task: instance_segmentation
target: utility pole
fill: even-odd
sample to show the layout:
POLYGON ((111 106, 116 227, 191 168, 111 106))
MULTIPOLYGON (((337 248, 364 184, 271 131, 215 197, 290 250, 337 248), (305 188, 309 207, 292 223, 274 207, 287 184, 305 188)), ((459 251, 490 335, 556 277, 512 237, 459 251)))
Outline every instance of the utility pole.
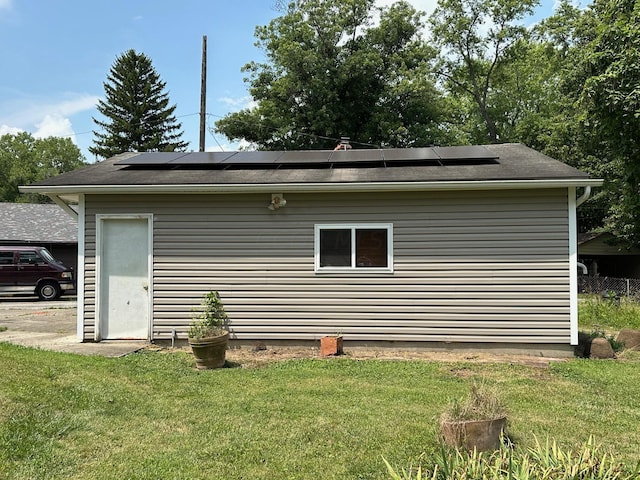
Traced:
POLYGON ((200 124, 199 147, 199 152, 205 152, 205 141, 206 119, 206 94, 207 52, 207 36, 204 34, 202 41, 202 62, 201 85, 200 114, 200 124))

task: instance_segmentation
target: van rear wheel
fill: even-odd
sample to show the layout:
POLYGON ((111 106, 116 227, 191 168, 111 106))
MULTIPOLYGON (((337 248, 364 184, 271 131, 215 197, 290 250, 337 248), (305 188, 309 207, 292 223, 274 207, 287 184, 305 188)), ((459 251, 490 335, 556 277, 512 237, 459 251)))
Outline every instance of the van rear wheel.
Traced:
POLYGON ((49 281, 43 282, 37 287, 37 294, 40 300, 54 300, 60 296, 61 292, 59 285, 56 282, 49 281))

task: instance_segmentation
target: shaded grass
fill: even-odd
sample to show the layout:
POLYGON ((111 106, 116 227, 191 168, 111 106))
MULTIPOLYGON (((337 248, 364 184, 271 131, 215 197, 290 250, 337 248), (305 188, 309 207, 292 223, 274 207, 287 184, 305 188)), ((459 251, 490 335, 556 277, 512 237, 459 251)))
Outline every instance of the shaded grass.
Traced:
POLYGON ((640 355, 629 354, 619 362, 575 360, 554 364, 547 370, 523 365, 339 359, 290 360, 255 368, 233 368, 210 371, 195 371, 191 355, 184 353, 167 354, 147 351, 117 359, 75 356, 0 344, 0 478, 150 479, 155 478, 374 479, 387 478, 382 455, 392 464, 404 464, 438 448, 437 424, 439 415, 452 399, 464 396, 477 379, 495 385, 502 393, 509 412, 510 433, 518 447, 532 445, 534 433, 538 438, 553 437, 562 445, 578 446, 591 435, 632 464, 640 455, 639 407, 640 383, 636 381, 640 355))

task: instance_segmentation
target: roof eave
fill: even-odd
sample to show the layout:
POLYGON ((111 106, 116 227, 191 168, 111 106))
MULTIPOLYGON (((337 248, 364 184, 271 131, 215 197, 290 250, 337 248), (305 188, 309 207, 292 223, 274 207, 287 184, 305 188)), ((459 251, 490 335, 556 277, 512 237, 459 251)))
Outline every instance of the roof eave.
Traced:
POLYGON ((564 179, 494 180, 472 181, 427 181, 403 182, 301 183, 237 184, 183 184, 161 185, 100 185, 20 186, 20 191, 24 193, 37 193, 47 195, 108 194, 137 194, 154 193, 165 194, 198 193, 220 194, 229 193, 254 193, 280 191, 291 192, 344 192, 419 191, 468 190, 559 188, 597 186, 603 185, 603 179, 583 178, 568 178, 564 179))

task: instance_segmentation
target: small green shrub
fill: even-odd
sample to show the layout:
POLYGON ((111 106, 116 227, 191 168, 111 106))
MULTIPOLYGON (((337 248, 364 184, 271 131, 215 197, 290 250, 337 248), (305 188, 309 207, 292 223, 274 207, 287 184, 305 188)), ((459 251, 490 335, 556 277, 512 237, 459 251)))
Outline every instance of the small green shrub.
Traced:
POLYGON ((421 457, 426 464, 415 467, 403 468, 397 471, 383 457, 390 480, 448 480, 481 479, 554 480, 632 480, 640 477, 640 463, 632 470, 617 462, 613 456, 601 450, 601 447, 595 444, 592 436, 577 452, 559 447, 555 441, 547 441, 542 445, 536 437, 535 446, 522 452, 505 447, 493 453, 459 450, 450 450, 444 447, 435 455, 421 457))
POLYGON ((217 291, 210 291, 203 295, 201 305, 199 309, 192 309, 192 315, 193 321, 190 326, 188 334, 189 338, 199 339, 224 334, 228 325, 228 318, 222 302, 217 291))

